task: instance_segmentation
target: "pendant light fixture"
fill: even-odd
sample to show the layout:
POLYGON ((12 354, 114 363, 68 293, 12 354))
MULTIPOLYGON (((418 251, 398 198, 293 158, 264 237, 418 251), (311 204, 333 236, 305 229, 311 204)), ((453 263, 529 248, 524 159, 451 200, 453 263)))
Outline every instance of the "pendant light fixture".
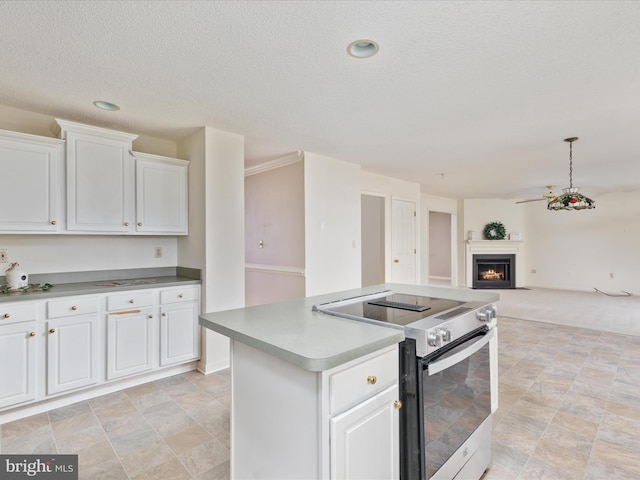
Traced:
POLYGON ((574 210, 591 209, 595 208, 595 202, 591 199, 579 193, 579 187, 573 187, 572 180, 572 143, 578 140, 578 137, 571 137, 563 140, 570 144, 570 171, 569 169, 570 184, 569 188, 563 188, 562 190, 564 193, 552 199, 547 206, 548 210, 574 210))

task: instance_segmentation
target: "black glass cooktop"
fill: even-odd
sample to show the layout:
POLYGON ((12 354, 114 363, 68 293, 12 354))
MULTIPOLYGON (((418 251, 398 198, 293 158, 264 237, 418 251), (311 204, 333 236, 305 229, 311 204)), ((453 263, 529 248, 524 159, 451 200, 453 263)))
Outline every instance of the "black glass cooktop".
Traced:
POLYGON ((328 306, 322 309, 333 314, 380 321, 403 326, 408 325, 421 319, 432 316, 463 304, 465 302, 444 299, 395 293, 384 297, 362 300, 358 300, 337 306, 328 306))

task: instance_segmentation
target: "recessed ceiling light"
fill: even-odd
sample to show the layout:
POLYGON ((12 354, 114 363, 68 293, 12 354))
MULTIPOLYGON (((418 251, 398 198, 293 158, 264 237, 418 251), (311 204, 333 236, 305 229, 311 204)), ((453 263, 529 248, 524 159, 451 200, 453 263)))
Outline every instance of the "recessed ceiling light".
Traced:
POLYGON ((348 54, 354 57, 359 58, 366 58, 370 57, 374 55, 378 52, 379 48, 378 44, 375 41, 364 39, 353 41, 347 48, 348 54))
POLYGON ((94 101, 93 104, 98 108, 105 110, 112 111, 117 111, 121 109, 118 105, 105 101, 94 101))

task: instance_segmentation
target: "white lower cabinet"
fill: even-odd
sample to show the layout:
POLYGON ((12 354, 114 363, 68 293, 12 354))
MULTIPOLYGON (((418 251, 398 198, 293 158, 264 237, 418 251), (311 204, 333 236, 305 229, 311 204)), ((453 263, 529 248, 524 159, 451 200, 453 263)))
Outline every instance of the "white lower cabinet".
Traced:
POLYGON ((44 409, 49 397, 55 397, 59 407, 60 397, 71 403, 87 389, 129 377, 148 375, 152 378, 159 378, 157 371, 161 369, 178 373, 181 364, 187 364, 199 358, 200 332, 198 321, 200 298, 200 285, 189 284, 182 287, 151 288, 107 294, 90 294, 35 301, 0 302, 0 424, 4 414, 13 415, 18 409, 27 410, 35 402, 44 409))
POLYGON ((108 312, 107 317, 107 379, 112 379, 152 370, 153 366, 154 342, 154 317, 152 307, 119 312, 108 312))
POLYGON ((198 323, 199 303, 199 287, 194 285, 189 287, 166 289, 161 292, 160 343, 160 366, 166 366, 199 358, 199 335, 200 327, 198 323))
POLYGON ((36 358, 36 321, 30 321, 0 326, 0 408, 35 399, 36 358))
POLYGON ((98 329, 99 319, 98 314, 91 314, 62 318, 51 319, 47 321, 47 386, 46 391, 48 395, 61 393, 76 389, 93 385, 98 382, 98 342, 99 334, 98 329))

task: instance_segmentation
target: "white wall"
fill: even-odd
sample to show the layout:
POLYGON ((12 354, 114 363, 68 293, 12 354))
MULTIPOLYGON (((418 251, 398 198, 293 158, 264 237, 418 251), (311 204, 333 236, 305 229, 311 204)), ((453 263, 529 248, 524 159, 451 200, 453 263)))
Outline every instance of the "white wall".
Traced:
POLYGON ((526 282, 527 286, 591 291, 595 288, 609 292, 625 291, 640 295, 640 191, 605 194, 594 198, 597 206, 594 210, 574 211, 547 211, 543 202, 523 204, 527 231, 525 241, 527 256, 526 282), (614 278, 610 278, 610 273, 614 273, 614 278), (536 270, 535 274, 530 273, 532 269, 536 270))
MULTIPOLYGON (((464 209, 464 222, 463 224, 465 236, 462 240, 468 240, 469 231, 474 231, 477 236, 476 240, 484 240, 482 233, 486 224, 494 222, 501 222, 505 227, 507 234, 512 233, 522 233, 523 239, 526 237, 523 210, 524 204, 516 204, 514 200, 492 199, 472 199, 463 201, 464 209)), ((538 202, 536 206, 544 208, 543 202, 538 202)))
POLYGON ((306 295, 311 296, 359 287, 361 283, 361 247, 360 243, 361 229, 360 167, 354 164, 305 151, 304 157, 305 231, 305 253, 306 295))
MULTIPOLYGON (((202 308, 204 313, 244 307, 244 137, 208 127, 204 128, 180 142, 179 152, 192 162, 190 166, 190 238, 181 239, 179 246, 179 258, 183 266, 197 266, 202 269, 202 308)), ((228 366, 229 362, 229 343, 228 338, 204 328, 201 368, 206 373, 228 366)))
MULTIPOLYGON (((18 262, 23 269, 30 274, 41 274, 61 272, 71 272, 159 267, 172 267, 177 265, 176 237, 156 237, 95 236, 83 235, 0 235, 0 248, 8 251, 9 262, 18 262), (163 258, 154 258, 155 247, 162 247, 163 258)), ((4 271, 0 271, 0 276, 4 276, 4 271)))

